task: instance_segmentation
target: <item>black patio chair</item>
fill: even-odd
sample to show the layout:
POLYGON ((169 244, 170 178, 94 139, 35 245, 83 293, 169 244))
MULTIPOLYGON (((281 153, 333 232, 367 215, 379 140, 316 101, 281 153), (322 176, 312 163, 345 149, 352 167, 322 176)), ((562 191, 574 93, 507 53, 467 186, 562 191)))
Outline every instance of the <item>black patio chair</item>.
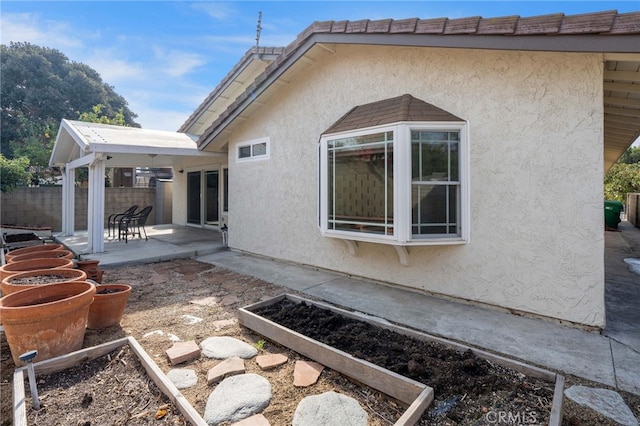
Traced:
POLYGON ((119 225, 119 236, 124 235, 125 243, 128 243, 129 234, 131 234, 134 238, 137 234, 141 240, 142 236, 142 232, 144 232, 146 242, 148 239, 146 232, 145 225, 153 206, 147 206, 137 213, 121 218, 119 225))
POLYGON ((113 228, 113 235, 115 238, 116 225, 119 226, 120 219, 125 216, 128 216, 134 214, 138 207, 138 205, 134 205, 129 208, 123 212, 111 214, 108 218, 108 236, 111 237, 111 231, 113 228))

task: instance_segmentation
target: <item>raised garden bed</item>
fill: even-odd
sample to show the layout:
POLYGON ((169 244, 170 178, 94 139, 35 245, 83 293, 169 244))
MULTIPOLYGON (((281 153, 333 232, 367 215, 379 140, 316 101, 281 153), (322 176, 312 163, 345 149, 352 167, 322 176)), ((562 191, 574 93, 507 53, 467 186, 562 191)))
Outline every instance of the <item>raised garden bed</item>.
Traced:
POLYGON ((503 418, 519 419, 519 423, 532 422, 561 425, 564 381, 564 377, 553 372, 437 337, 398 326, 379 319, 348 311, 323 303, 285 294, 272 299, 247 306, 239 310, 238 317, 241 324, 266 337, 322 364, 370 386, 408 405, 416 402, 414 395, 401 395, 407 386, 390 379, 405 376, 418 378, 415 382, 434 387, 435 405, 423 414, 428 405, 423 402, 418 410, 413 404, 396 424, 447 424, 451 422, 467 424, 479 421, 486 423, 503 418), (376 353, 376 349, 387 351, 397 345, 396 339, 405 347, 396 347, 396 355, 388 357, 376 353), (362 337, 366 340, 357 344, 357 354, 343 350, 362 337), (418 360, 400 360, 405 355, 416 355, 418 360), (391 358, 391 364, 385 363, 385 358, 391 358), (284 325, 290 320, 293 325, 284 325), (374 329, 367 332, 366 327, 374 329), (424 357, 428 352, 430 359, 424 357))
POLYGON ((147 354, 134 338, 126 337, 34 364, 41 406, 40 410, 33 409, 31 395, 27 398, 25 389, 29 386, 25 379, 28 367, 16 368, 13 379, 14 425, 21 426, 35 423, 35 418, 41 424, 104 424, 105 414, 109 423, 121 421, 139 425, 164 424, 186 424, 196 426, 207 426, 203 419, 147 354), (64 401, 54 401, 57 395, 64 393, 64 401), (52 417, 64 415, 62 420, 52 417), (65 392, 59 391, 62 386, 65 392))

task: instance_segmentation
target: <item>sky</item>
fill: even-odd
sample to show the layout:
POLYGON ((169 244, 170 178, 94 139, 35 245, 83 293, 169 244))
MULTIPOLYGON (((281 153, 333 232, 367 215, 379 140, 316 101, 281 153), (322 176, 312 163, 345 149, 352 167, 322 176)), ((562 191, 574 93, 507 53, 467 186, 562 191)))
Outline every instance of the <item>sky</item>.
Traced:
POLYGON ((426 1, 239 1, 225 2, 203 1, 20 1, 3 0, 0 4, 0 43, 6 45, 12 42, 26 42, 60 51, 72 61, 83 63, 96 70, 105 82, 127 101, 130 109, 139 116, 135 119, 145 129, 176 131, 256 42, 258 18, 261 12, 260 46, 286 46, 314 21, 376 19, 435 18, 442 17, 455 18, 475 16, 490 17, 517 15, 524 17, 553 13, 576 14, 612 10, 622 13, 640 11, 640 0, 575 1, 426 1))

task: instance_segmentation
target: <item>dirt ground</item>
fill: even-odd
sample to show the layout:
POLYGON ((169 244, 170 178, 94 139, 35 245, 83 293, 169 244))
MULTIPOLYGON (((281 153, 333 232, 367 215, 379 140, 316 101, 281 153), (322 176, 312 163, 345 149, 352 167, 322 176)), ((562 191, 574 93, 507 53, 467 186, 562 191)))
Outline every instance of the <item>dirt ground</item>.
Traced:
MULTIPOLYGON (((368 414, 370 425, 392 425, 406 408, 376 391, 354 382, 328 368, 324 370, 317 384, 307 388, 293 387, 293 367, 295 360, 305 358, 238 325, 236 315, 238 308, 290 291, 257 279, 193 260, 178 260, 153 264, 106 269, 102 282, 130 284, 134 287, 120 326, 102 330, 87 330, 83 347, 89 347, 129 335, 138 341, 163 372, 167 372, 172 368, 165 353, 176 339, 201 341, 210 336, 232 336, 261 348, 261 353, 286 353, 289 359, 286 364, 274 370, 262 371, 252 359, 245 362, 247 372, 256 372, 268 379, 272 387, 272 400, 262 414, 275 426, 290 424, 298 402, 307 396, 333 390, 356 398, 368 414)), ((107 384, 107 377, 126 375, 131 382, 137 371, 133 362, 125 362, 131 369, 129 373, 85 373, 82 382, 86 382, 78 395, 71 396, 70 385, 66 387, 64 396, 57 395, 54 399, 69 398, 62 405, 67 413, 78 407, 77 416, 60 423, 43 420, 47 407, 53 412, 53 398, 44 397, 38 425, 58 424, 100 425, 105 424, 184 424, 179 414, 160 397, 147 378, 143 377, 145 394, 141 390, 133 393, 137 400, 129 402, 122 401, 115 407, 99 408, 98 402, 114 388, 123 387, 122 383, 107 384), (119 408, 120 421, 113 415, 108 423, 86 420, 99 418, 89 413, 94 408, 102 411, 119 408), (166 410, 159 420, 154 419, 161 410, 166 410)), ((202 357, 175 367, 197 370, 198 385, 180 391, 199 413, 203 413, 207 399, 214 386, 207 385, 206 372, 220 361, 202 357)), ((13 363, 3 332, 0 336, 0 393, 2 426, 12 424, 13 411, 11 403, 13 363)), ((563 411, 563 425, 612 425, 616 424, 593 411, 565 399, 563 411)), ((437 377, 455 377, 460 372, 445 370, 456 363, 476 375, 488 368, 463 355, 457 362, 445 362, 437 367, 437 377)), ((437 423, 433 412, 422 417, 421 424, 482 424, 482 420, 458 414, 440 417, 437 423)), ((447 405, 463 407, 459 402, 466 392, 460 388, 443 400, 439 399, 436 387, 436 401, 430 407, 456 414, 447 405)), ((541 390, 542 386, 534 385, 536 404, 523 401, 521 407, 548 407, 548 394, 541 390)), ((490 393, 505 395, 503 389, 507 384, 498 389, 496 376, 502 376, 499 381, 505 381, 509 374, 499 372, 483 385, 490 393)), ((640 397, 622 392, 623 397, 636 416, 640 419, 640 397)), ((356 349, 363 353, 379 341, 387 342, 389 337, 369 337, 364 338, 364 347, 356 349)), ((110 360, 102 361, 102 368, 119 368, 125 364, 113 361, 127 354, 113 354, 110 360)), ((422 365, 423 361, 405 362, 406 369, 424 373, 428 368, 422 365)), ((513 386, 507 399, 524 399, 527 395, 513 386)), ((63 378, 40 378, 42 391, 53 382, 62 382, 63 378)), ((576 384, 595 385, 586 381, 568 376, 566 387, 576 384)), ((480 411, 501 410, 486 403, 480 411)), ((424 350, 413 348, 412 354, 424 350)))

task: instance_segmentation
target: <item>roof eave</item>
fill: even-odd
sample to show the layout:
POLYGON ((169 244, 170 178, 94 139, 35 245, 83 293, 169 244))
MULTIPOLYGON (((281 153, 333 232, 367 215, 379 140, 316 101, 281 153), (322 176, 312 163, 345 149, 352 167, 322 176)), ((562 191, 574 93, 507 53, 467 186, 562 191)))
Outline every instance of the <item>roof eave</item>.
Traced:
POLYGON ((203 150, 214 140, 250 105, 283 74, 312 48, 318 44, 348 44, 448 48, 500 50, 540 51, 578 53, 637 54, 640 50, 640 39, 637 34, 586 34, 568 35, 564 34, 526 35, 488 35, 466 34, 451 35, 433 34, 404 34, 370 33, 357 34, 349 33, 313 33, 298 45, 294 52, 280 60, 275 70, 258 84, 250 86, 251 96, 244 96, 249 90, 239 97, 219 119, 219 123, 211 126, 200 138, 198 142, 199 149, 203 150))

